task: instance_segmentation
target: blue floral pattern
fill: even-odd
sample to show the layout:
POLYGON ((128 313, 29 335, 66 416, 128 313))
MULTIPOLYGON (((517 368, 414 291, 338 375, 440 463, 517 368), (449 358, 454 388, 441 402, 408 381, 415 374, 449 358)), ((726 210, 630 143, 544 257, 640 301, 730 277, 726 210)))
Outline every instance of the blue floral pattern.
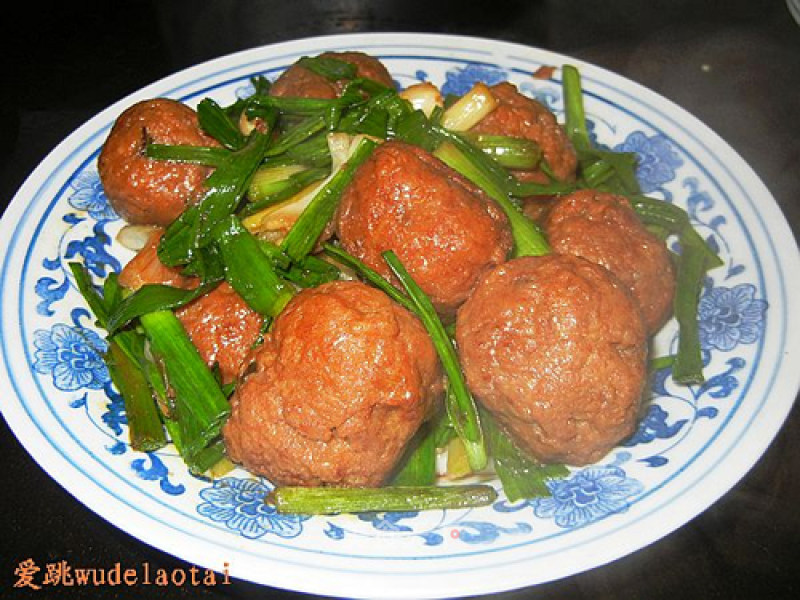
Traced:
POLYGON ((106 221, 115 220, 119 218, 111 206, 101 184, 98 174, 92 171, 80 173, 72 183, 74 190, 68 201, 71 206, 77 210, 87 212, 89 217, 97 221, 106 221))
POLYGON ((698 307, 699 327, 701 346, 707 349, 716 349, 727 352, 733 350, 738 344, 752 344, 760 338, 764 330, 767 305, 765 301, 755 298, 756 290, 752 284, 740 284, 731 288, 722 286, 712 288, 701 297, 698 307))
POLYGON ((265 503, 265 499, 271 488, 256 479, 243 479, 231 477, 214 480, 212 485, 201 490, 199 494, 203 502, 196 507, 199 514, 219 523, 249 539, 258 538, 269 534, 284 538, 292 538, 300 535, 303 529, 302 523, 309 517, 293 515, 282 515, 277 513, 275 508, 265 503))
POLYGON ((614 466, 594 466, 580 470, 567 479, 557 479, 548 481, 547 486, 551 493, 550 497, 541 498, 531 501, 535 515, 540 518, 553 519, 556 525, 563 528, 573 528, 582 527, 611 515, 626 511, 632 498, 644 490, 642 483, 635 479, 629 478, 621 468, 614 466))
POLYGON ((476 82, 482 82, 488 85, 493 85, 499 83, 508 79, 508 74, 505 70, 490 66, 475 64, 471 64, 461 68, 457 68, 447 72, 445 81, 441 88, 442 95, 450 94, 460 96, 468 92, 476 82))
POLYGON ((51 375, 54 386, 63 391, 74 391, 84 388, 97 390, 102 389, 109 383, 110 377, 102 358, 107 346, 106 342, 95 332, 87 328, 59 323, 49 330, 39 330, 35 332, 34 345, 36 349, 34 367, 37 373, 51 375))
POLYGON ((620 152, 631 152, 637 154, 638 162, 636 174, 641 188, 644 193, 649 193, 662 189, 663 185, 675 179, 677 169, 683 165, 683 161, 670 140, 662 134, 648 135, 641 131, 635 131, 628 135, 624 142, 615 146, 614 150, 620 152))

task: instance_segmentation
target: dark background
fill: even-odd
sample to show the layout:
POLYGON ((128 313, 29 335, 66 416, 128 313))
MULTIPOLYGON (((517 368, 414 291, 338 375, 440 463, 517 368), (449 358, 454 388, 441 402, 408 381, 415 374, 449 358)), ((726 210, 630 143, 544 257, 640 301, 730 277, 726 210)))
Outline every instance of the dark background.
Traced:
MULTIPOLYGON (((30 2, 3 16, 3 93, 0 102, 0 201, 4 207, 27 175, 55 145, 94 114, 144 85, 192 64, 245 48, 312 35, 370 31, 425 31, 490 37, 558 51, 609 68, 677 102, 711 127, 748 161, 770 189, 797 233, 800 228, 800 29, 783 1, 536 0, 504 2, 438 2, 434 0, 204 1, 184 1, 30 2)), ((759 463, 737 486, 703 514, 662 540, 610 565, 549 584, 493 596, 498 599, 537 598, 604 599, 631 598, 778 599, 800 597, 800 417, 796 406, 783 429, 759 463)), ((14 569, 23 559, 33 558, 39 566, 64 560, 73 565, 136 567, 148 561, 153 569, 189 566, 126 535, 85 508, 38 468, 0 419, 0 597, 5 598, 231 598, 282 598, 306 596, 238 582, 222 588, 54 588, 38 591, 14 589, 14 569)))

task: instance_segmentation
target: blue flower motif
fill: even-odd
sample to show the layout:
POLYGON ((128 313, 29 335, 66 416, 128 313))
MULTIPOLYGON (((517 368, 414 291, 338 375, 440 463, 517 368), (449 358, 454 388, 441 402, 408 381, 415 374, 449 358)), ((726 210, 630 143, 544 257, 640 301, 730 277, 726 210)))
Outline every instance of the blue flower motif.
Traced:
POLYGON ((77 210, 86 211, 90 217, 98 221, 106 221, 115 220, 119 218, 108 201, 97 173, 84 171, 80 173, 72 183, 72 185, 75 191, 68 200, 70 205, 77 210))
POLYGON ((37 330, 34 335, 35 359, 33 367, 40 374, 51 375, 55 386, 62 391, 74 391, 82 388, 95 389, 103 389, 111 379, 102 357, 107 348, 106 342, 95 332, 80 326, 73 327, 63 324, 57 324, 50 330, 37 330))
POLYGON ((446 80, 440 89, 443 95, 451 94, 459 96, 463 95, 471 89, 475 83, 482 82, 488 85, 493 85, 509 79, 507 73, 503 70, 496 67, 475 64, 471 64, 465 67, 452 69, 446 73, 446 80))
POLYGON ((450 536, 456 538, 465 543, 472 544, 482 544, 491 543, 497 540, 501 534, 514 535, 525 534, 530 533, 533 529, 531 525, 527 523, 519 522, 512 527, 502 527, 490 522, 465 521, 459 523, 460 528, 452 531, 450 536))
POLYGON ((552 497, 539 498, 532 501, 534 513, 539 518, 553 518, 558 526, 564 528, 577 528, 602 519, 612 514, 623 512, 629 507, 629 498, 643 491, 644 487, 640 481, 628 477, 621 468, 613 466, 592 466, 575 473, 570 478, 549 480, 547 484, 552 497))
POLYGON ((197 506, 198 513, 214 521, 223 523, 230 529, 249 539, 258 538, 267 534, 273 534, 283 538, 294 538, 302 533, 302 521, 306 520, 308 516, 292 515, 281 515, 276 512, 275 508, 265 503, 265 498, 271 489, 258 480, 227 477, 213 481, 213 485, 200 491, 200 497, 205 501, 197 506))
POLYGON ((758 340, 764 331, 765 321, 765 312, 768 306, 766 301, 755 298, 755 287, 751 284, 741 284, 732 288, 716 287, 710 289, 700 299, 698 309, 700 343, 703 348, 730 351, 739 344, 751 344, 758 340))
POLYGON ((638 156, 637 178, 644 193, 648 193, 659 189, 665 184, 673 180, 676 175, 676 169, 682 165, 683 161, 677 153, 672 143, 666 136, 659 134, 648 137, 644 132, 636 131, 627 136, 624 142, 614 147, 616 152, 633 152, 638 156))
POLYGON ((629 447, 639 444, 644 444, 649 443, 656 439, 667 439, 675 436, 683 427, 687 423, 687 419, 682 419, 669 426, 667 422, 668 414, 663 408, 653 403, 648 409, 647 414, 640 422, 637 430, 632 437, 621 445, 629 447))
POLYGON ((169 471, 167 467, 157 455, 148 451, 147 456, 150 462, 149 466, 146 465, 144 458, 135 459, 131 463, 131 468, 141 479, 149 481, 159 481, 160 488, 167 494, 175 496, 183 494, 186 488, 183 484, 174 484, 169 481, 169 471))
POLYGON ((357 516, 362 521, 371 523, 374 528, 380 531, 397 531, 399 532, 412 531, 411 527, 401 524, 400 521, 404 519, 413 519, 419 515, 419 511, 410 511, 404 512, 399 511, 395 512, 383 512, 385 513, 374 512, 362 513, 357 516))

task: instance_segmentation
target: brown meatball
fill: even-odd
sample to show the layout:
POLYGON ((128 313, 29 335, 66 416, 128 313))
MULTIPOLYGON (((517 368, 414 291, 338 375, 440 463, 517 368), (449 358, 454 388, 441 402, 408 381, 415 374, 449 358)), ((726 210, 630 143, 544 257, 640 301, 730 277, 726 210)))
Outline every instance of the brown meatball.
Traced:
POLYGON ((628 286, 639 305, 649 334, 655 334, 671 315, 675 284, 675 270, 668 250, 663 242, 645 228, 634 212, 628 198, 590 190, 581 190, 559 199, 549 211, 543 226, 554 251, 579 256, 606 267, 628 286))
POLYGON ((126 221, 137 224, 168 225, 190 204, 196 202, 203 191, 203 184, 211 169, 198 165, 146 158, 144 151, 147 143, 176 144, 199 146, 219 146, 215 140, 200 130, 195 111, 182 103, 164 97, 135 103, 119 116, 102 148, 98 161, 99 175, 107 197, 114 210, 126 221))
MULTIPOLYGON (((270 89, 270 94, 274 96, 331 99, 338 97, 342 92, 349 80, 331 81, 320 75, 298 64, 294 64, 278 77, 270 89)), ((357 67, 356 73, 358 77, 370 79, 391 88, 395 86, 391 76, 384 65, 376 58, 360 52, 326 52, 319 56, 337 59, 351 64, 357 67)))
MULTIPOLYGON (((176 314, 199 353, 209 367, 218 366, 223 382, 227 383, 236 380, 247 357, 260 335, 263 319, 224 281, 212 291, 177 310, 176 314)), ((157 246, 163 232, 159 230, 152 234, 147 244, 123 269, 119 277, 120 284, 130 289, 135 290, 146 284, 162 284, 185 289, 194 289, 199 283, 197 278, 183 276, 178 269, 163 265, 157 257, 157 246)))
POLYGON ((385 276, 392 276, 381 255, 382 251, 393 250, 442 315, 451 315, 467 297, 484 271, 505 260, 512 247, 512 239, 505 215, 488 196, 443 163, 420 148, 399 142, 387 142, 378 147, 357 172, 341 199, 336 232, 345 249, 385 276))
POLYGON ((495 268, 482 281, 459 311, 456 332, 458 348, 467 382, 474 394, 493 414, 519 447, 541 461, 581 465, 598 460, 622 439, 633 432, 646 377, 646 336, 638 308, 625 287, 607 270, 580 257, 554 255, 517 258, 495 268))
MULTIPOLYGON (((565 132, 552 113, 540 103, 520 93, 514 84, 507 82, 502 82, 491 87, 492 94, 498 102, 497 107, 472 128, 473 132, 524 138, 534 141, 541 147, 544 159, 557 179, 566 181, 574 179, 577 163, 577 156, 565 132)), ((521 180, 545 183, 549 180, 546 175, 540 171, 528 171, 516 170, 515 175, 521 180)))
POLYGON ((157 252, 158 244, 164 232, 161 228, 154 230, 149 236, 145 245, 125 266, 120 273, 118 280, 121 286, 134 291, 147 284, 161 284, 184 289, 193 289, 198 283, 196 278, 183 276, 179 268, 165 266, 159 259, 157 252))
POLYGON ((412 314, 375 289, 356 281, 337 281, 301 291, 276 319, 272 330, 255 356, 255 362, 233 395, 231 415, 222 432, 230 457, 252 472, 268 477, 274 484, 314 486, 322 485, 377 486, 386 479, 412 436, 431 411, 443 388, 439 363, 432 344, 422 325, 412 314))

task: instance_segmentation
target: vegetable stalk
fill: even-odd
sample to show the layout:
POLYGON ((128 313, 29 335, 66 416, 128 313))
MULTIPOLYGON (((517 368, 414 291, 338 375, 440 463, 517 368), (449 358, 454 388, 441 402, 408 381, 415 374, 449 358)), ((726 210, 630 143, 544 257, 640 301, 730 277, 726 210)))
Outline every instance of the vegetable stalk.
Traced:
POLYGON ((489 485, 468 485, 464 486, 404 486, 377 488, 292 487, 277 487, 264 499, 268 504, 273 505, 278 513, 286 514, 332 515, 342 513, 427 510, 432 509, 453 509, 484 506, 492 503, 497 497, 496 491, 489 485))
POLYGON ((453 343, 447 334, 430 300, 412 278, 393 251, 386 251, 382 256, 405 289, 415 308, 415 312, 430 335, 448 379, 447 409, 456 431, 465 447, 471 468, 476 472, 486 467, 487 461, 486 447, 475 402, 466 384, 453 343))
POLYGON ((229 413, 230 407, 213 374, 200 356, 177 317, 171 311, 165 310, 143 315, 139 319, 150 342, 153 355, 163 363, 169 384, 174 392, 174 417, 179 426, 182 449, 187 462, 192 462, 195 457, 219 436, 221 427, 229 413))
POLYGON ((359 166, 368 158, 377 144, 368 138, 364 138, 344 165, 317 193, 295 223, 283 241, 281 246, 285 253, 294 261, 300 261, 312 251, 317 241, 334 214, 342 193, 351 180, 359 166))

